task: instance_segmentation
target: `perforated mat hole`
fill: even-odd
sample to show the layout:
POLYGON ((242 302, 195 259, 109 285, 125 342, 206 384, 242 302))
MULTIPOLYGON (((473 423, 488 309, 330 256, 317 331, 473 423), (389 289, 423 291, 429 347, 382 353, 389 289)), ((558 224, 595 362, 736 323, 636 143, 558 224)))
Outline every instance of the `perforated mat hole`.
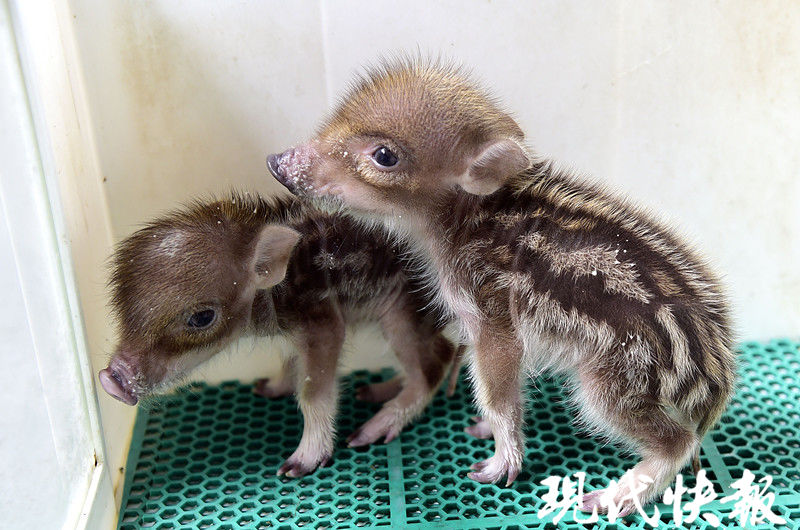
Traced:
POLYGON ((185 489, 183 495, 190 498, 193 497, 197 497, 201 496, 204 490, 200 488, 196 487, 193 487, 185 489))
POLYGON ((303 527, 308 526, 312 524, 314 520, 313 518, 307 515, 305 515, 298 518, 297 519, 295 524, 299 527, 303 527))
POLYGON ((422 513, 419 508, 415 506, 410 506, 412 507, 407 508, 406 513, 407 517, 411 518, 415 518, 419 516, 422 513))
POLYGON ((236 513, 232 510, 222 510, 217 516, 217 518, 221 521, 226 521, 234 517, 236 513))
POLYGON ((439 490, 438 486, 434 485, 427 485, 422 488, 421 491, 424 494, 430 496, 438 494, 440 490, 439 490))
POLYGON ((473 505, 478 503, 479 499, 477 495, 470 493, 469 494, 465 494, 462 498, 462 503, 466 505, 473 505))
POLYGON ((178 520, 178 522, 182 525, 189 525, 195 521, 196 520, 196 516, 190 513, 181 516, 178 520))
POLYGON ((314 515, 318 518, 322 519, 326 519, 330 517, 333 513, 332 509, 325 507, 321 507, 323 508, 318 508, 314 513, 314 515))
POLYGON ((255 518, 251 516, 247 515, 242 517, 241 517, 236 521, 239 526, 242 527, 251 527, 254 522, 255 522, 255 518))
POLYGON ((359 517, 354 520, 355 527, 365 527, 369 526, 371 522, 369 518, 367 517, 359 517))
POLYGON ((424 514, 424 519, 431 522, 436 522, 442 520, 442 516, 438 512, 434 511, 429 511, 424 514))
POLYGON ((149 528, 154 527, 157 522, 158 522, 157 518, 152 515, 146 514, 141 517, 139 522, 142 528, 149 528))
POLYGON ((237 427, 232 428, 230 432, 232 436, 239 438, 243 437, 247 432, 247 428, 239 426, 235 426, 237 427))
POLYGON ((219 503, 223 508, 228 508, 237 504, 237 500, 235 497, 229 496, 228 497, 224 497, 219 503))

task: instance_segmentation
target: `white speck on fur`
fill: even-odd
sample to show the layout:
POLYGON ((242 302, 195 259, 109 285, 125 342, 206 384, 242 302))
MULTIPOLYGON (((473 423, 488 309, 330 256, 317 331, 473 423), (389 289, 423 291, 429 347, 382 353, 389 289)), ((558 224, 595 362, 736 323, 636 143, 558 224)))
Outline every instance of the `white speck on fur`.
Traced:
POLYGON ((158 252, 171 257, 177 255, 183 248, 186 239, 184 234, 179 231, 175 231, 164 237, 158 247, 158 252))

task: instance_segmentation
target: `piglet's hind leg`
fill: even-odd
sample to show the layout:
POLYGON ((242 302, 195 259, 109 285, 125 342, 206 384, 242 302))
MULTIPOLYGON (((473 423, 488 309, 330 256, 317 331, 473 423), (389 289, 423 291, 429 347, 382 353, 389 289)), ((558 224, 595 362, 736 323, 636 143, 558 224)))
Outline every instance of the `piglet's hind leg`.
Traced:
POLYGON ((403 381, 401 376, 395 376, 389 380, 362 386, 356 389, 356 396, 358 400, 375 403, 381 403, 389 400, 397 396, 403 387, 403 381))
MULTIPOLYGON (((694 429, 678 422, 664 411, 661 406, 647 401, 643 395, 633 399, 624 399, 614 392, 620 387, 596 375, 583 372, 581 376, 580 401, 584 407, 591 407, 591 414, 598 422, 618 435, 632 442, 642 456, 642 460, 620 478, 617 489, 609 492, 613 505, 617 507, 620 518, 636 510, 634 495, 642 506, 658 497, 675 477, 682 467, 688 463, 699 448, 699 440, 694 429)), ((590 512, 594 509, 605 513, 606 507, 602 503, 606 490, 597 490, 585 494, 580 506, 582 510, 590 512)))
POLYGON ((257 379, 254 384, 253 391, 256 394, 270 399, 274 399, 284 397, 291 395, 295 392, 295 384, 297 376, 297 369, 296 364, 298 360, 294 357, 290 357, 283 363, 282 372, 278 377, 272 379, 268 378, 257 379))
POLYGON ((398 394, 384 405, 378 413, 348 438, 348 442, 351 447, 361 446, 376 442, 381 439, 386 443, 397 437, 404 427, 425 409, 444 378, 454 355, 454 346, 428 323, 416 322, 417 314, 413 306, 399 305, 388 312, 380 321, 385 335, 396 354, 404 372, 403 385, 398 394))

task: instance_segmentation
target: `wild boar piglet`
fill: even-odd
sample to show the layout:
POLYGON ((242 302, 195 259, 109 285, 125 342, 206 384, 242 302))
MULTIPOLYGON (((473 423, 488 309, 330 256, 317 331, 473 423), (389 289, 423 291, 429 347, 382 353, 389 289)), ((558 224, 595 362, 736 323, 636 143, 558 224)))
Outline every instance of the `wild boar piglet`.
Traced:
POLYGON ((425 408, 442 380, 454 353, 453 345, 442 335, 441 323, 424 296, 422 286, 414 283, 401 249, 381 228, 367 229, 347 217, 323 213, 292 198, 270 200, 234 194, 225 200, 197 203, 156 220, 122 241, 114 254, 111 279, 112 301, 119 329, 119 342, 109 365, 98 374, 105 391, 131 406, 206 360, 243 335, 286 336, 297 352, 286 361, 285 376, 276 380, 257 380, 255 391, 269 398, 295 393, 305 422, 299 446, 277 472, 299 477, 325 464, 333 451, 337 399, 337 367, 347 326, 371 320, 379 323, 403 370, 402 378, 358 389, 361 399, 387 401, 379 412, 349 438, 351 447, 395 438, 404 426, 425 408))
MULTIPOLYGON (((672 231, 643 210, 601 187, 563 171, 526 148, 522 130, 507 112, 460 68, 419 59, 388 62, 359 79, 312 141, 268 158, 270 173, 291 191, 331 209, 346 207, 356 218, 382 223, 413 246, 426 264, 442 304, 460 321, 465 339, 475 345, 471 368, 483 420, 469 429, 473 434, 495 438, 495 455, 473 466, 472 478, 481 482, 514 481, 523 458, 522 416, 524 374, 559 373, 566 377, 578 420, 590 429, 631 446, 642 460, 626 473, 614 498, 624 514, 635 509, 632 500, 622 501, 635 487, 644 503, 655 498, 690 460, 697 466, 701 439, 721 416, 734 386, 735 371, 728 306, 717 278, 698 255, 672 231)), ((581 507, 603 509, 600 491, 587 493, 581 507)))

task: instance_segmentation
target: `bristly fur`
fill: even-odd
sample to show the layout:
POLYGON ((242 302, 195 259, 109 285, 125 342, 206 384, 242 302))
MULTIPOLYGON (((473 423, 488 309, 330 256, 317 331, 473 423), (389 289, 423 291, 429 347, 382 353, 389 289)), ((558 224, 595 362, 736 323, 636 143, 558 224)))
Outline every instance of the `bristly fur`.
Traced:
POLYGON ((165 235, 183 229, 216 231, 221 221, 251 228, 254 232, 268 222, 285 223, 305 207, 302 202, 290 196, 277 196, 266 199, 258 194, 242 193, 232 191, 224 198, 210 196, 205 199, 196 199, 188 203, 184 208, 176 209, 146 224, 117 244, 109 262, 110 271, 108 285, 111 290, 110 301, 115 314, 119 317, 120 305, 126 303, 127 299, 126 295, 131 286, 132 279, 155 272, 149 269, 150 263, 141 259, 145 250, 161 243, 165 235))
MULTIPOLYGON (((326 122, 323 130, 334 128, 344 133, 351 124, 352 117, 368 108, 380 108, 385 94, 401 95, 410 106, 422 102, 426 105, 424 119, 433 124, 437 122, 454 125, 466 116, 453 116, 448 113, 437 114, 439 102, 452 103, 448 111, 458 111, 459 105, 477 107, 481 112, 470 115, 476 121, 471 128, 482 133, 509 133, 522 142, 524 135, 498 100, 487 90, 475 83, 468 68, 452 61, 441 58, 396 55, 382 58, 374 65, 369 67, 351 83, 345 96, 340 99, 338 106, 326 122)), ((398 112, 407 111, 401 102, 398 112)))
POLYGON ((119 244, 111 262, 111 299, 120 331, 120 340, 108 367, 99 374, 101 384, 114 397, 133 405, 214 355, 243 335, 287 337, 294 352, 281 379, 256 381, 254 391, 270 398, 295 393, 304 418, 303 436, 296 451, 277 472, 297 477, 325 464, 333 449, 337 400, 337 367, 345 336, 345 328, 368 320, 379 324, 396 355, 405 377, 359 389, 366 399, 386 402, 379 412, 347 440, 355 447, 394 438, 408 422, 422 412, 443 380, 456 350, 444 336, 440 317, 429 309, 426 296, 403 259, 405 250, 382 229, 367 229, 348 217, 320 211, 293 198, 264 198, 233 193, 224 198, 193 202, 144 226, 119 244))
MULTIPOLYGON (((351 207, 359 219, 381 220, 393 233, 413 243, 443 305, 458 318, 476 353, 471 366, 478 401, 495 438, 497 450, 491 458, 474 466, 473 478, 482 482, 512 481, 520 470, 523 441, 521 437, 523 373, 562 372, 570 377, 580 422, 630 444, 645 458, 629 473, 628 492, 644 474, 654 479, 641 495, 644 503, 660 492, 686 462, 696 457, 701 438, 718 421, 734 389, 736 370, 728 305, 719 281, 705 261, 669 228, 623 198, 576 177, 529 152, 522 131, 510 115, 459 66, 419 58, 386 60, 358 79, 314 140, 273 157, 272 173, 295 194, 351 207), (389 150, 395 162, 387 166, 374 156, 389 150)), ((587 498, 586 508, 598 502, 598 495, 587 498)))

